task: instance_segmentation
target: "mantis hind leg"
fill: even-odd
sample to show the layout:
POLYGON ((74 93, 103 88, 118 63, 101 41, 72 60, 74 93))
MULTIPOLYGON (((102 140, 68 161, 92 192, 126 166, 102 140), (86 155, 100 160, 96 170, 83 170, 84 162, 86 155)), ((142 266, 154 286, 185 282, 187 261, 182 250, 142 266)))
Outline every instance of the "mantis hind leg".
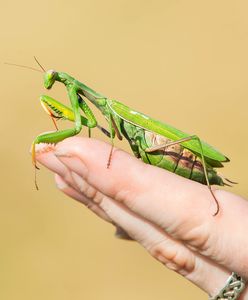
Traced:
POLYGON ((215 195, 214 194, 208 179, 206 164, 203 152, 202 144, 200 139, 198 136, 194 135, 191 136, 177 140, 178 141, 173 141, 169 143, 156 146, 146 149, 145 151, 149 153, 162 149, 163 149, 166 147, 171 146, 176 144, 180 144, 184 142, 192 140, 196 140, 199 144, 200 148, 200 152, 202 163, 204 174, 206 180, 207 186, 211 194, 214 199, 217 208, 215 213, 214 214, 215 217, 218 213, 220 208, 219 205, 219 203, 215 195))

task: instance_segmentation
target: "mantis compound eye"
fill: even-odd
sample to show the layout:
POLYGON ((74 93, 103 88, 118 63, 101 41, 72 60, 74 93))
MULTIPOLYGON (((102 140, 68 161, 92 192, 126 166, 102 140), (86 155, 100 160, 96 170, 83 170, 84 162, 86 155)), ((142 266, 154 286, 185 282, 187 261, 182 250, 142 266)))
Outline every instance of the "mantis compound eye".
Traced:
POLYGON ((53 85, 56 79, 57 72, 53 70, 49 70, 45 73, 44 78, 44 85, 46 89, 50 89, 53 85))

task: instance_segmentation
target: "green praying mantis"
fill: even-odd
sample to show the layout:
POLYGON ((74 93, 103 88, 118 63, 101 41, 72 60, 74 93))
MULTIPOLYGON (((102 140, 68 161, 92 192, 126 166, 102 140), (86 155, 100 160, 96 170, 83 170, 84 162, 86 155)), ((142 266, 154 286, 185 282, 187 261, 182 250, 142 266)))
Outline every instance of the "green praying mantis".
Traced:
POLYGON ((33 163, 36 168, 35 149, 35 145, 41 143, 57 143, 67 138, 78 134, 84 125, 90 129, 97 127, 105 134, 110 137, 112 145, 107 166, 110 166, 113 149, 113 140, 116 136, 121 140, 124 136, 129 143, 134 155, 139 158, 144 162, 167 170, 200 183, 207 185, 217 207, 214 215, 217 215, 219 211, 219 204, 211 188, 211 185, 218 185, 223 186, 233 182, 219 175, 215 169, 216 168, 224 167, 222 163, 230 161, 227 157, 195 135, 189 135, 169 125, 158 121, 132 109, 120 102, 106 97, 85 85, 66 73, 50 70, 46 71, 42 68, 44 72, 44 85, 46 89, 51 89, 55 82, 63 83, 67 90, 71 104, 71 108, 46 95, 41 96, 40 100, 43 107, 52 118, 55 124, 55 119, 64 119, 74 122, 74 126, 69 129, 46 133, 37 136, 33 142, 32 147, 32 157, 33 163), (107 121, 109 129, 107 130, 98 125, 97 121, 92 111, 86 102, 87 100, 100 110, 107 121), (82 110, 84 115, 80 115, 82 110))

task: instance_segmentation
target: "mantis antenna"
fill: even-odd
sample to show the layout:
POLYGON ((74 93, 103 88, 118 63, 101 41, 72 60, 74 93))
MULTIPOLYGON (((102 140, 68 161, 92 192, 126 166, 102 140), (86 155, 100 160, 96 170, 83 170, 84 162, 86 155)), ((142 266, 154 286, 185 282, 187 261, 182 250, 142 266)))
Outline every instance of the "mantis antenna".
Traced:
POLYGON ((43 67, 39 62, 37 58, 34 55, 34 58, 36 62, 39 66, 41 69, 42 70, 38 69, 28 66, 19 64, 4 62, 4 64, 8 65, 15 66, 23 68, 30 69, 34 71, 41 72, 46 72, 46 71, 43 67))
POLYGON ((39 69, 38 69, 31 67, 23 65, 11 63, 5 62, 4 64, 8 65, 15 66, 19 67, 33 70, 39 72, 43 72, 39 69))
POLYGON ((47 72, 46 71, 43 67, 35 56, 34 57, 34 58, 36 62, 40 67, 43 71, 43 72, 47 72))

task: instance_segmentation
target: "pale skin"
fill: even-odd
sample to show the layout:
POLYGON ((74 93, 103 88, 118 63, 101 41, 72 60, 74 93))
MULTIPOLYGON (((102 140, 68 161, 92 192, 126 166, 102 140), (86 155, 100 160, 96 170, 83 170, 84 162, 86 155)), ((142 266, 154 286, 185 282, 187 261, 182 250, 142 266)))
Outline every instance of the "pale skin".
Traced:
MULTIPOLYGON (((146 164, 121 150, 115 148, 112 158, 110 168, 106 167, 111 146, 103 142, 93 139, 75 137, 64 140, 55 146, 43 144, 37 147, 36 160, 56 174, 55 178, 58 188, 67 195, 81 202, 100 217, 118 227, 119 237, 127 238, 127 236, 141 244, 153 257, 169 268, 177 272, 192 282, 211 296, 215 295, 224 285, 233 270, 245 279, 248 280, 248 237, 247 233, 248 223, 248 202, 239 196, 223 190, 214 190, 215 195, 218 199, 220 206, 220 211, 217 216, 213 217, 216 208, 212 197, 207 187, 162 169, 146 164)), ((248 288, 246 288, 239 300, 248 300, 248 288)))

